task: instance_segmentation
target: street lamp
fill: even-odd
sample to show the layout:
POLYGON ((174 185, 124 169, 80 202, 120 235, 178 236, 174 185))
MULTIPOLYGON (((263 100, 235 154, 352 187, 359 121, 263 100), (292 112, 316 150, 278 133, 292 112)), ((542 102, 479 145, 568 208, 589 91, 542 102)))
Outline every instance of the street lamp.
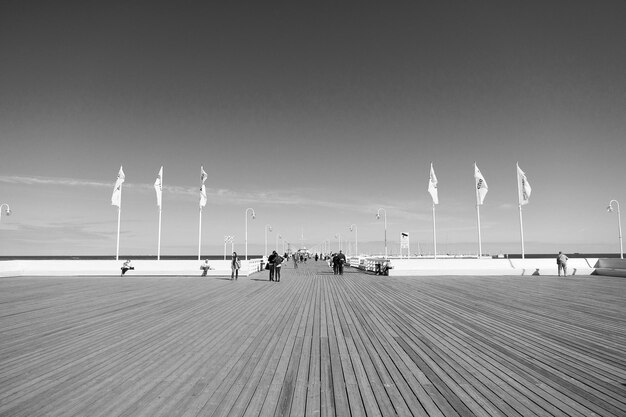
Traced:
POLYGON ((380 219, 380 211, 382 210, 384 214, 384 233, 385 251, 385 258, 389 257, 388 256, 387 245, 387 225, 386 210, 383 208, 379 208, 377 212, 377 219, 380 219))
MULTIPOLYGON (((282 240, 282 236, 280 234, 276 234, 276 239, 275 248, 277 252, 279 248, 278 246, 278 243, 279 239, 282 240)), ((283 248, 284 246, 284 241, 283 243, 283 248)), ((283 252, 284 254, 284 249, 283 252)))
POLYGON ((621 218, 619 202, 616 200, 611 200, 607 209, 608 212, 612 212, 614 211, 613 207, 613 203, 617 204, 616 205, 618 221, 618 234, 620 245, 620 258, 623 259, 623 246, 622 237, 621 218))
POLYGON ((354 224, 353 224, 349 226, 349 230, 352 231, 354 230, 355 232, 355 248, 356 256, 360 255, 359 254, 358 249, 358 230, 356 225, 354 224))
POLYGON ((341 245, 341 234, 339 233, 338 232, 335 236, 335 238, 338 238, 339 244, 339 251, 341 251, 342 250, 341 245))
POLYGON ((2 213, 2 208, 5 207, 5 214, 8 216, 10 216, 12 212, 8 204, 6 203, 2 203, 4 204, 0 205, 0 219, 1 221, 2 213))
POLYGON ((248 260, 248 211, 251 211, 251 215, 252 219, 255 219, 255 214, 254 209, 250 208, 247 208, 245 212, 245 259, 248 260))
POLYGON ((268 231, 271 232, 272 230, 272 226, 268 224, 267 223, 264 227, 265 235, 265 250, 264 254, 266 255, 268 252, 267 235, 268 231))

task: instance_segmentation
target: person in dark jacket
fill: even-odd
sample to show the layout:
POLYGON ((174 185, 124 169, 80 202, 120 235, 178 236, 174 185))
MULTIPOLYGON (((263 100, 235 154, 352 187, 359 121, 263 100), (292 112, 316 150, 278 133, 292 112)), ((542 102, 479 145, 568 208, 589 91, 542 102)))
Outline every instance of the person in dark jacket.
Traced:
POLYGON ((239 270, 241 267, 241 262, 236 252, 233 252, 231 262, 231 280, 237 280, 238 278, 238 274, 239 270))
POLYGON ((275 261, 277 257, 278 256, 276 251, 273 251, 271 255, 270 254, 268 258, 269 272, 269 281, 274 281, 275 269, 275 261))
POLYGON ((337 266, 337 270, 339 274, 339 275, 343 275, 343 266, 346 262, 346 258, 342 251, 340 250, 336 257, 337 266))

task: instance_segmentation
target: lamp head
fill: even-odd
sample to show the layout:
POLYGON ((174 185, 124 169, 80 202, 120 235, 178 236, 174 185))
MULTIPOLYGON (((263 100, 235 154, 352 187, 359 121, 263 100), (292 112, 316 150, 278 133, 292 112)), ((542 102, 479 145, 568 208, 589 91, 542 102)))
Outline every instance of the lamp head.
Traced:
POLYGON ((270 231, 272 231, 272 227, 270 224, 268 227, 268 231, 272 232, 270 231))
POLYGON ((6 211, 6 215, 9 216, 10 216, 12 212, 11 212, 10 208, 7 208, 6 211))
POLYGON ((379 219, 380 219, 380 215, 381 214, 377 213, 376 218, 379 219))
POLYGON ((255 213, 253 211, 252 215, 252 219, 255 219, 256 217, 255 213))
POLYGON ((607 207, 607 212, 613 212, 614 210, 612 206, 610 205, 608 206, 607 207))

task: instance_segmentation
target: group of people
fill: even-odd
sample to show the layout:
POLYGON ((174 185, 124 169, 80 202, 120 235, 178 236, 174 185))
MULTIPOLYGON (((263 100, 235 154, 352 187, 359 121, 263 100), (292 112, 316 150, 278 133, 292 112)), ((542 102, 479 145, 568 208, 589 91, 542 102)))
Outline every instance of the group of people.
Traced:
MULTIPOLYGON (((281 269, 287 256, 283 257, 279 255, 275 250, 270 254, 265 268, 269 271, 269 281, 280 282, 281 274, 281 269)), ((340 251, 332 255, 329 260, 329 266, 332 266, 335 275, 343 275, 343 267, 346 262, 346 256, 340 251)), ((241 261, 236 252, 233 252, 231 260, 231 280, 237 280, 239 271, 241 267, 241 261)), ((559 252, 556 259, 558 273, 559 277, 563 271, 563 277, 567 276, 567 262, 569 258, 561 252, 559 252)), ((121 270, 121 277, 129 270, 134 270, 130 258, 123 263, 121 270)), ((199 267, 203 271, 202 276, 207 276, 207 271, 211 269, 208 259, 199 267)), ((294 267, 297 268, 297 259, 294 253, 293 257, 294 263, 294 267)), ((317 262, 317 253, 314 258, 317 262)))
POLYGON ((281 276, 281 271, 283 263, 285 260, 285 258, 281 256, 274 250, 268 257, 266 268, 269 272, 269 281, 280 282, 281 276))
POLYGON ((333 254, 331 260, 330 258, 330 262, 333 268, 334 275, 343 275, 343 267, 346 262, 346 258, 344 254, 343 255, 342 250, 341 250, 337 253, 333 254))

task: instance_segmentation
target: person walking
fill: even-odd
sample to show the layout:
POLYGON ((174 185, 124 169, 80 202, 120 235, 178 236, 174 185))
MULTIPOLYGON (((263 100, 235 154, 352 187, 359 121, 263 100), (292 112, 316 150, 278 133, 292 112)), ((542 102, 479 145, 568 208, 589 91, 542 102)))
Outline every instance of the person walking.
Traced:
POLYGON ((336 257, 337 261, 337 270, 339 274, 339 275, 343 275, 343 265, 345 264, 346 260, 346 258, 342 251, 340 250, 336 257))
POLYGON ((273 251, 271 255, 270 254, 268 258, 269 274, 269 281, 274 281, 275 269, 275 261, 277 257, 278 256, 276 251, 273 251))
POLYGON ((238 278, 238 274, 239 270, 241 267, 241 262, 236 252, 233 252, 231 262, 231 280, 237 280, 238 278))
POLYGON ((334 254, 333 254, 331 259, 330 262, 332 265, 334 275, 337 275, 338 273, 338 254, 336 253, 334 254))
POLYGON ((561 270, 563 270, 563 276, 566 277, 567 275, 567 262, 569 258, 564 254, 561 252, 559 252, 556 259, 558 271, 558 275, 561 276, 561 270))
POLYGON ((297 259, 296 254, 293 254, 292 257, 294 268, 295 269, 299 268, 298 267, 298 263, 297 259))

